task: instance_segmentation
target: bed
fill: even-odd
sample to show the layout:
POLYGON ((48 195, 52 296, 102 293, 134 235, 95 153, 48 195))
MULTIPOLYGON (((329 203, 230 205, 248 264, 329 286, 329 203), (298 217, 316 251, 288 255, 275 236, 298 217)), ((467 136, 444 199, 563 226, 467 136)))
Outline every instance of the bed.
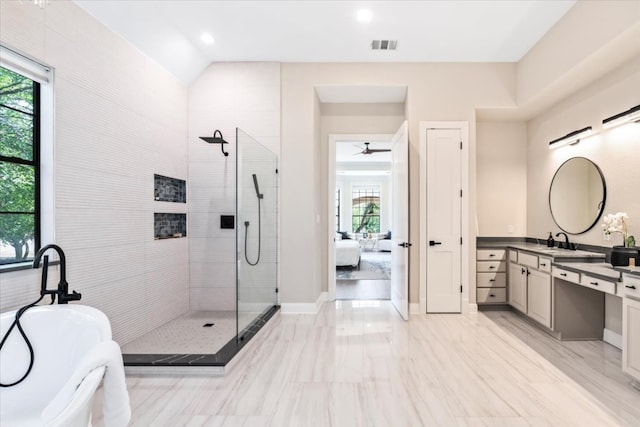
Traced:
POLYGON ((351 266, 355 267, 359 264, 360 260, 360 246, 357 240, 337 240, 335 243, 335 250, 336 266, 351 266))

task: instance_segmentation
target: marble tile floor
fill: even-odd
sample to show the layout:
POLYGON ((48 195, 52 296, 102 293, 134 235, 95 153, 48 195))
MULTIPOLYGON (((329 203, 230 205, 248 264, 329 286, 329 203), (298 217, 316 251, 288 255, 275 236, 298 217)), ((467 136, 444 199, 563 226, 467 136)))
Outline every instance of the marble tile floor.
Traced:
POLYGON ((391 295, 390 286, 390 280, 346 280, 336 279, 336 300, 389 300, 391 295))
MULTIPOLYGON (((633 388, 620 369, 620 351, 602 342, 559 342, 539 331, 512 312, 482 312, 470 315, 444 314, 412 315, 408 322, 403 322, 388 301, 339 301, 326 303, 317 315, 277 315, 242 351, 225 377, 127 377, 133 412, 132 426, 491 426, 640 426, 640 391, 633 388)), ((94 403, 93 426, 102 426, 100 389, 94 403)))

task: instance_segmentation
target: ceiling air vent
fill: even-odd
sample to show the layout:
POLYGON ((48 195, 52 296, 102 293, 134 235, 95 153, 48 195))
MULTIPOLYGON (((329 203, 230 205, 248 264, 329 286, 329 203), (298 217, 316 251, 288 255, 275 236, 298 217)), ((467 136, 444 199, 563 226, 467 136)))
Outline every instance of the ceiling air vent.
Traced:
POLYGON ((372 40, 371 45, 371 49, 374 50, 396 50, 397 46, 397 40, 372 40))

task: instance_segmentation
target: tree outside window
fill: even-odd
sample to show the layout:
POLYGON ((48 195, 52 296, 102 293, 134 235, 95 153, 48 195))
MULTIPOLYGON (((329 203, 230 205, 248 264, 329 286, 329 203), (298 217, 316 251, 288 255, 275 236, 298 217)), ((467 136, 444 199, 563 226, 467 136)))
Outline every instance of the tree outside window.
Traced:
POLYGON ((366 232, 375 233, 380 233, 380 190, 376 188, 360 188, 352 190, 352 229, 354 233, 362 233, 366 232))
POLYGON ((38 180, 39 164, 38 152, 39 140, 39 95, 40 85, 32 80, 12 71, 0 67, 0 264, 6 264, 27 261, 33 258, 38 244, 39 214, 38 180))

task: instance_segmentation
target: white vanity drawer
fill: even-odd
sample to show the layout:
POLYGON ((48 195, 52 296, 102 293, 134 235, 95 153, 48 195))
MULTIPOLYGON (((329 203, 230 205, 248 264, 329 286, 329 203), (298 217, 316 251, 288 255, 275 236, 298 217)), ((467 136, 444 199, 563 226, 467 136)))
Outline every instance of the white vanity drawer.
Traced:
POLYGON ((538 269, 541 271, 549 273, 551 272, 551 266, 552 260, 549 258, 539 257, 538 265, 538 269))
POLYGON ((506 273, 482 273, 477 273, 477 278, 476 285, 478 288, 495 287, 506 287, 506 273))
POLYGON ((552 276, 558 278, 571 282, 575 283, 580 284, 580 274, 562 269, 561 268, 553 267, 552 270, 552 276))
POLYGON ((623 280, 619 285, 622 292, 618 295, 640 299, 640 279, 639 277, 626 274, 622 274, 623 280))
POLYGON ((518 251, 516 250, 509 250, 509 260, 512 262, 517 263, 518 261, 518 251))
POLYGON ((477 303, 481 304, 484 303, 506 303, 506 288, 477 288, 477 303))
POLYGON ((476 272, 506 272, 506 261, 476 261, 476 272))
POLYGON ((505 259, 505 249, 477 249, 477 261, 496 261, 500 260, 501 261, 505 259))
POLYGON ((522 252, 519 252, 518 257, 518 264, 524 265, 533 268, 538 269, 538 256, 522 252))
POLYGON ((585 287, 586 287, 603 292, 615 295, 616 289, 616 283, 596 278, 583 274, 581 280, 580 284, 585 287))

